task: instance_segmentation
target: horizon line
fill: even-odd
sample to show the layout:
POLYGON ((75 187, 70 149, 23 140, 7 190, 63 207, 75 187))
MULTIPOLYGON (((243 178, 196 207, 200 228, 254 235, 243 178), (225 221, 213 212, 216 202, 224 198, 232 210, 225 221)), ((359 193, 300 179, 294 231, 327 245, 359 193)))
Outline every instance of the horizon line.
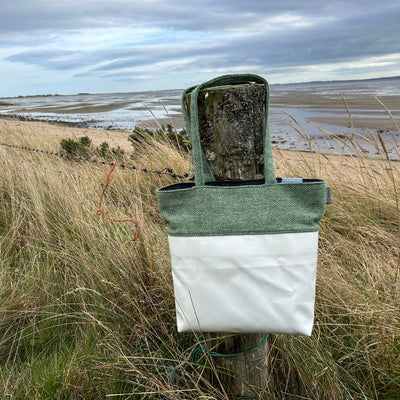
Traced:
MULTIPOLYGON (((52 94, 39 94, 21 95, 0 97, 0 99, 24 98, 37 97, 69 96, 90 95, 122 94, 135 93, 163 92, 172 91, 182 91, 185 89, 179 88, 173 89, 161 89, 143 90, 124 92, 116 91, 118 92, 95 92, 97 93, 84 92, 65 94, 60 94, 56 93, 52 94)), ((363 82, 368 81, 381 80, 400 79, 400 75, 396 75, 394 76, 385 76, 372 78, 350 79, 319 80, 313 81, 290 82, 284 83, 274 83, 268 85, 270 86, 278 86, 311 84, 326 83, 334 83, 357 82, 363 82)))

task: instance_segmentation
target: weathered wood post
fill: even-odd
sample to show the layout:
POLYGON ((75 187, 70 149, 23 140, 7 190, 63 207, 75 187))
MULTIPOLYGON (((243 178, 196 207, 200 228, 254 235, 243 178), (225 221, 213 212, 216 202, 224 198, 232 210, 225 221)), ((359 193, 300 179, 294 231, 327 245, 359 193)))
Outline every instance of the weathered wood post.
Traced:
MULTIPOLYGON (((200 136, 203 149, 212 169, 216 179, 238 179, 243 180, 261 178, 263 171, 263 138, 262 131, 265 102, 265 89, 263 84, 241 84, 243 85, 225 86, 203 90, 200 94, 198 103, 199 107, 199 118, 200 136)), ((223 370, 227 372, 218 374, 218 378, 211 373, 210 380, 213 385, 218 386, 219 380, 230 399, 259 398, 267 385, 267 364, 266 360, 267 344, 262 342, 264 334, 211 334, 206 335, 208 349, 215 353, 231 354, 244 353, 236 357, 213 357, 213 363, 217 370, 223 370), (247 351, 254 348, 258 349, 250 353, 247 351)), ((189 105, 191 100, 187 99, 189 105)))

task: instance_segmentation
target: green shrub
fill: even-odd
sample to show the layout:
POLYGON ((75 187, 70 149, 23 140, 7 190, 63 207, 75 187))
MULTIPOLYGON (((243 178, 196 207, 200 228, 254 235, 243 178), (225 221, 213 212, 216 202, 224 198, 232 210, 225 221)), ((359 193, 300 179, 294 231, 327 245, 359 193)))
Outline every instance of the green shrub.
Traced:
POLYGON ((111 151, 112 156, 114 160, 119 161, 123 161, 125 155, 125 151, 118 146, 117 148, 112 148, 111 151))
POLYGON ((169 123, 166 127, 163 125, 159 128, 154 131, 150 129, 138 127, 135 127, 132 132, 128 139, 134 147, 138 144, 145 144, 150 142, 151 138, 156 137, 164 139, 176 147, 181 150, 190 151, 190 142, 187 134, 185 129, 177 130, 173 125, 169 123))
POLYGON ((65 154, 72 155, 78 155, 80 150, 81 145, 79 143, 72 139, 62 139, 60 143, 61 152, 65 154))
POLYGON ((85 136, 78 139, 79 140, 69 139, 62 139, 60 143, 60 151, 61 153, 73 156, 88 157, 91 155, 92 151, 91 140, 89 137, 85 136))
POLYGON ((110 147, 108 143, 107 142, 103 142, 96 148, 97 154, 98 154, 102 157, 107 158, 110 156, 110 147))
POLYGON ((80 144, 85 147, 91 147, 92 143, 92 140, 87 136, 83 136, 85 137, 80 137, 78 141, 79 143, 80 144))

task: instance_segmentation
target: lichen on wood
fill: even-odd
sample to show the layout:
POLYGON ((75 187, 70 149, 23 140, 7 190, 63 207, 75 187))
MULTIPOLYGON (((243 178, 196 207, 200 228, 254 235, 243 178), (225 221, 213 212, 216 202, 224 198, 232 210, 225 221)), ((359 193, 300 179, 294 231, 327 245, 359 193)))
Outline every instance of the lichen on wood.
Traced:
POLYGON ((202 146, 216 179, 238 179, 243 180, 261 177, 263 172, 263 118, 265 103, 265 87, 260 84, 245 84, 241 85, 211 88, 200 92, 198 101, 199 113, 199 129, 202 146))

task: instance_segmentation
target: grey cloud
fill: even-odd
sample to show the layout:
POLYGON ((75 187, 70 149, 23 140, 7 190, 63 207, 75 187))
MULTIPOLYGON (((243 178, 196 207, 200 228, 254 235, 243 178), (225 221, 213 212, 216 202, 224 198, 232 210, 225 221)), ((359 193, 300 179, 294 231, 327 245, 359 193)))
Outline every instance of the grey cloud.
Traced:
POLYGON ((209 1, 187 2, 164 0, 145 2, 136 0, 92 1, 71 0, 63 2, 58 2, 42 0, 13 0, 2 3, 2 22, 0 30, 10 32, 75 29, 85 26, 90 27, 116 26, 121 24, 154 25, 175 29, 208 30, 240 29, 266 15, 271 16, 287 12, 293 14, 305 16, 332 15, 341 18, 346 15, 354 15, 361 14, 366 11, 384 9, 393 6, 393 2, 382 0, 378 3, 366 0, 321 2, 320 0, 312 0, 301 2, 297 0, 283 1, 279 0, 265 1, 255 0, 209 1))
POLYGON ((82 66, 85 60, 87 60, 86 64, 90 64, 90 62, 84 54, 75 51, 57 50, 33 50, 15 54, 6 58, 6 61, 13 62, 21 62, 25 64, 37 65, 37 66, 49 69, 61 70, 65 70, 82 66))
POLYGON ((319 0, 301 2, 297 0, 273 1, 248 0, 181 2, 168 0, 147 2, 116 0, 112 2, 71 0, 66 2, 14 0, 2 5, 2 21, 0 32, 2 36, 15 32, 23 41, 28 32, 37 32, 39 36, 46 32, 61 32, 87 27, 120 26, 126 24, 153 27, 168 28, 171 33, 186 30, 190 37, 190 31, 219 32, 219 40, 207 40, 197 36, 194 44, 190 45, 181 34, 173 43, 142 45, 108 48, 106 42, 103 49, 87 52, 78 49, 68 50, 32 50, 16 53, 6 59, 11 62, 20 62, 55 70, 75 70, 85 67, 85 72, 77 72, 76 76, 102 76, 110 78, 131 76, 132 72, 123 71, 152 64, 162 61, 190 59, 170 68, 174 71, 190 68, 197 69, 228 68, 254 63, 254 58, 265 68, 273 69, 326 63, 351 61, 361 57, 385 55, 397 51, 400 28, 398 21, 400 5, 384 0, 378 3, 366 0, 360 0, 351 2, 337 1, 323 2, 319 0), (325 21, 302 27, 288 26, 286 30, 270 30, 250 33, 254 23, 261 23, 265 18, 280 15, 284 13, 309 18, 318 18, 325 21), (238 33, 234 38, 223 33, 238 33))
POLYGON ((394 44, 400 36, 400 26, 397 22, 397 14, 383 13, 366 18, 349 16, 340 21, 332 21, 323 25, 297 31, 294 34, 290 32, 284 33, 278 32, 274 34, 268 33, 239 39, 226 45, 223 53, 228 56, 228 62, 241 62, 251 57, 256 57, 261 59, 266 66, 282 66, 307 65, 330 62, 341 62, 367 56, 379 56, 395 52, 394 44), (379 32, 374 28, 379 26, 379 32))

